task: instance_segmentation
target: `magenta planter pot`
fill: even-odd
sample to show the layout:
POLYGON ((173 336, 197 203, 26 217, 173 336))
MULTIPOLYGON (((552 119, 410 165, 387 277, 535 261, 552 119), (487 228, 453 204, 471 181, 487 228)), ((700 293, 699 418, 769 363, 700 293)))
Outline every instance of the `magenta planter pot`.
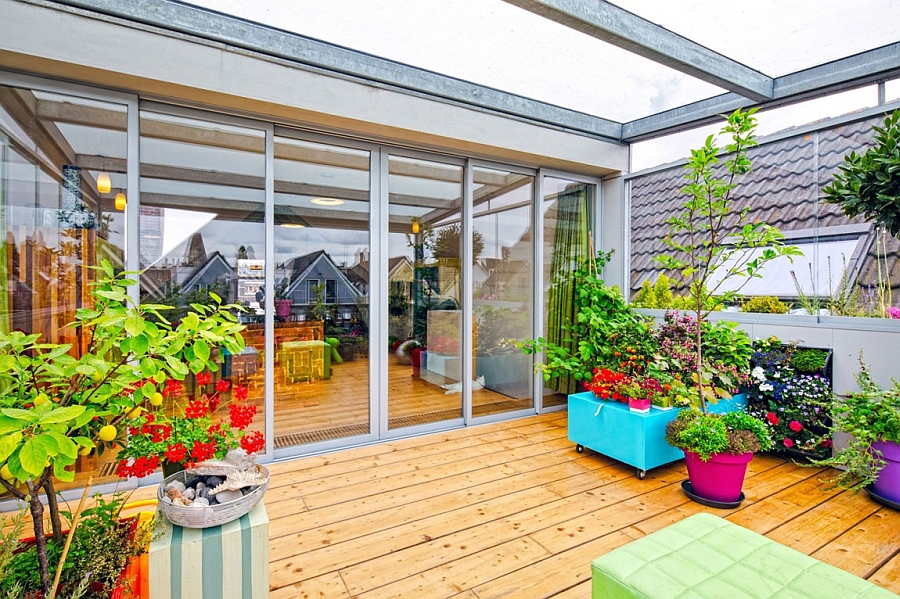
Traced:
POLYGON ((713 454, 708 461, 704 462, 697 454, 685 450, 685 459, 693 494, 701 498, 718 503, 731 503, 740 501, 742 495, 741 491, 748 463, 752 460, 753 456, 752 452, 738 455, 724 454, 713 454))
POLYGON ((900 444, 890 441, 880 441, 872 444, 872 449, 877 450, 881 452, 886 465, 879 473, 878 477, 872 485, 872 489, 881 497, 895 503, 900 503, 900 444))
POLYGON ((647 413, 650 411, 651 403, 650 399, 629 399, 628 402, 629 410, 633 412, 642 413, 647 413))

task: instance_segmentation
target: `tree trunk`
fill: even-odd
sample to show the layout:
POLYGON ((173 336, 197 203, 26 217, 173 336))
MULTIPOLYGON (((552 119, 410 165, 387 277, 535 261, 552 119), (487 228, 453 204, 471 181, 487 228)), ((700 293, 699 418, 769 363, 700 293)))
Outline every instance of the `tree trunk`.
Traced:
POLYGON ((47 550, 47 543, 44 532, 43 517, 44 508, 39 496, 40 486, 29 481, 28 483, 30 512, 33 519, 33 529, 35 536, 35 544, 39 560, 39 567, 42 595, 48 598, 51 584, 49 570, 49 560, 47 550))
POLYGON ((63 535, 58 503, 55 493, 52 476, 50 473, 52 467, 48 467, 48 471, 45 471, 46 480, 44 487, 47 498, 54 541, 60 546, 64 543, 64 539, 63 535))

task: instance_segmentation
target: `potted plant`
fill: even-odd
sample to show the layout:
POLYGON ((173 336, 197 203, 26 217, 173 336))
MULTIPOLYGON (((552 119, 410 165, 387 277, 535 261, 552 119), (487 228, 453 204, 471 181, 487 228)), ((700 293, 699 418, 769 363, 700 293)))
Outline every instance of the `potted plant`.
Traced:
MULTIPOLYGON (((129 582, 124 574, 130 561, 143 553, 153 534, 156 519, 140 522, 138 516, 124 518, 121 513, 125 507, 126 495, 118 492, 108 501, 99 494, 94 494, 94 505, 81 510, 77 525, 72 533, 72 540, 61 571, 57 596, 121 599, 127 596, 129 582)), ((34 537, 17 541, 12 539, 13 552, 6 566, 0 570, 0 592, 5 597, 42 597, 39 561, 34 537)), ((57 569, 64 547, 51 538, 47 541, 51 567, 57 569)), ((72 514, 62 512, 63 516, 72 523, 72 514)))
POLYGON ((81 454, 106 450, 125 443, 125 431, 121 423, 139 406, 152 405, 163 381, 184 379, 189 372, 216 371, 215 354, 220 346, 235 355, 243 349, 242 328, 234 312, 241 306, 221 304, 220 296, 210 293, 210 305, 197 304, 174 326, 164 315, 167 306, 146 304, 135 306, 126 289, 137 282, 127 273, 116 273, 108 260, 93 269, 97 277, 92 289, 93 306, 78 308, 73 326, 83 341, 77 358, 71 344, 40 343, 40 334, 0 333, 0 487, 30 506, 43 595, 51 589, 41 493, 46 496, 54 540, 62 540, 62 527, 53 480, 72 481, 75 473, 69 469, 81 454))
POLYGON ((893 380, 890 388, 884 389, 874 380, 860 355, 860 369, 856 377, 859 391, 846 393, 845 397, 834 397, 831 407, 833 421, 831 432, 841 431, 853 437, 846 446, 837 450, 832 457, 822 460, 813 460, 814 465, 835 467, 841 469, 840 475, 828 481, 834 486, 857 491, 864 487, 874 498, 900 510, 900 382, 893 380))
POLYGON ((292 300, 288 292, 289 279, 286 277, 276 284, 274 291, 274 302, 275 312, 277 316, 285 320, 290 320, 292 305, 292 300))
POLYGON ((249 393, 245 386, 237 385, 232 389, 229 379, 221 379, 213 383, 211 372, 205 371, 195 375, 196 392, 193 398, 185 397, 183 383, 176 379, 166 379, 162 393, 157 392, 151 396, 148 409, 137 409, 136 417, 126 419, 123 424, 129 434, 127 444, 118 454, 117 475, 123 478, 134 477, 140 478, 151 474, 161 466, 165 477, 204 461, 224 458, 230 449, 240 447, 250 455, 264 449, 265 443, 262 433, 257 431, 248 434, 247 429, 256 415, 257 405, 246 402, 249 393), (222 400, 221 395, 232 391, 230 400, 222 400), (220 416, 220 412, 227 412, 227 418, 220 416))
POLYGON ((684 451, 689 478, 683 485, 686 492, 694 498, 709 505, 728 506, 739 504, 743 500, 742 487, 747 465, 752 459, 753 453, 769 449, 773 443, 765 426, 757 419, 744 412, 729 412, 721 414, 707 413, 694 409, 685 409, 666 426, 666 439, 668 443, 684 451))

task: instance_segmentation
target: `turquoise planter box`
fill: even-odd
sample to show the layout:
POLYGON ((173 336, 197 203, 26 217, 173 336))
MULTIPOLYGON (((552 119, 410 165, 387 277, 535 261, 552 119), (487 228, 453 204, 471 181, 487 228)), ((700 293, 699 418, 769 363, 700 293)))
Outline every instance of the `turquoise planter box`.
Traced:
MULTIPOLYGON (((577 444, 579 451, 586 447, 609 457, 637 468, 639 477, 643 478, 647 470, 682 459, 684 455, 682 451, 669 445, 665 440, 665 426, 676 417, 678 410, 663 411, 655 409, 643 414, 631 412, 626 403, 601 400, 591 392, 568 395, 568 439, 577 444)), ((746 395, 741 394, 708 406, 709 411, 717 413, 747 409, 746 395)))

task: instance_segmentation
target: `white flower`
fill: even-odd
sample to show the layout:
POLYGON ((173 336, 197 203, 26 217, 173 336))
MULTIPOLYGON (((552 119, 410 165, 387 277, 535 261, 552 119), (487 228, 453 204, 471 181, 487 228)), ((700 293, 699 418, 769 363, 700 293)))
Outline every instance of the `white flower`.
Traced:
POLYGON ((763 368, 757 365, 751 372, 751 376, 755 379, 761 382, 767 381, 766 379, 763 368))
POLYGON ((760 392, 761 391, 772 391, 774 388, 771 384, 765 383, 759 385, 760 392))

